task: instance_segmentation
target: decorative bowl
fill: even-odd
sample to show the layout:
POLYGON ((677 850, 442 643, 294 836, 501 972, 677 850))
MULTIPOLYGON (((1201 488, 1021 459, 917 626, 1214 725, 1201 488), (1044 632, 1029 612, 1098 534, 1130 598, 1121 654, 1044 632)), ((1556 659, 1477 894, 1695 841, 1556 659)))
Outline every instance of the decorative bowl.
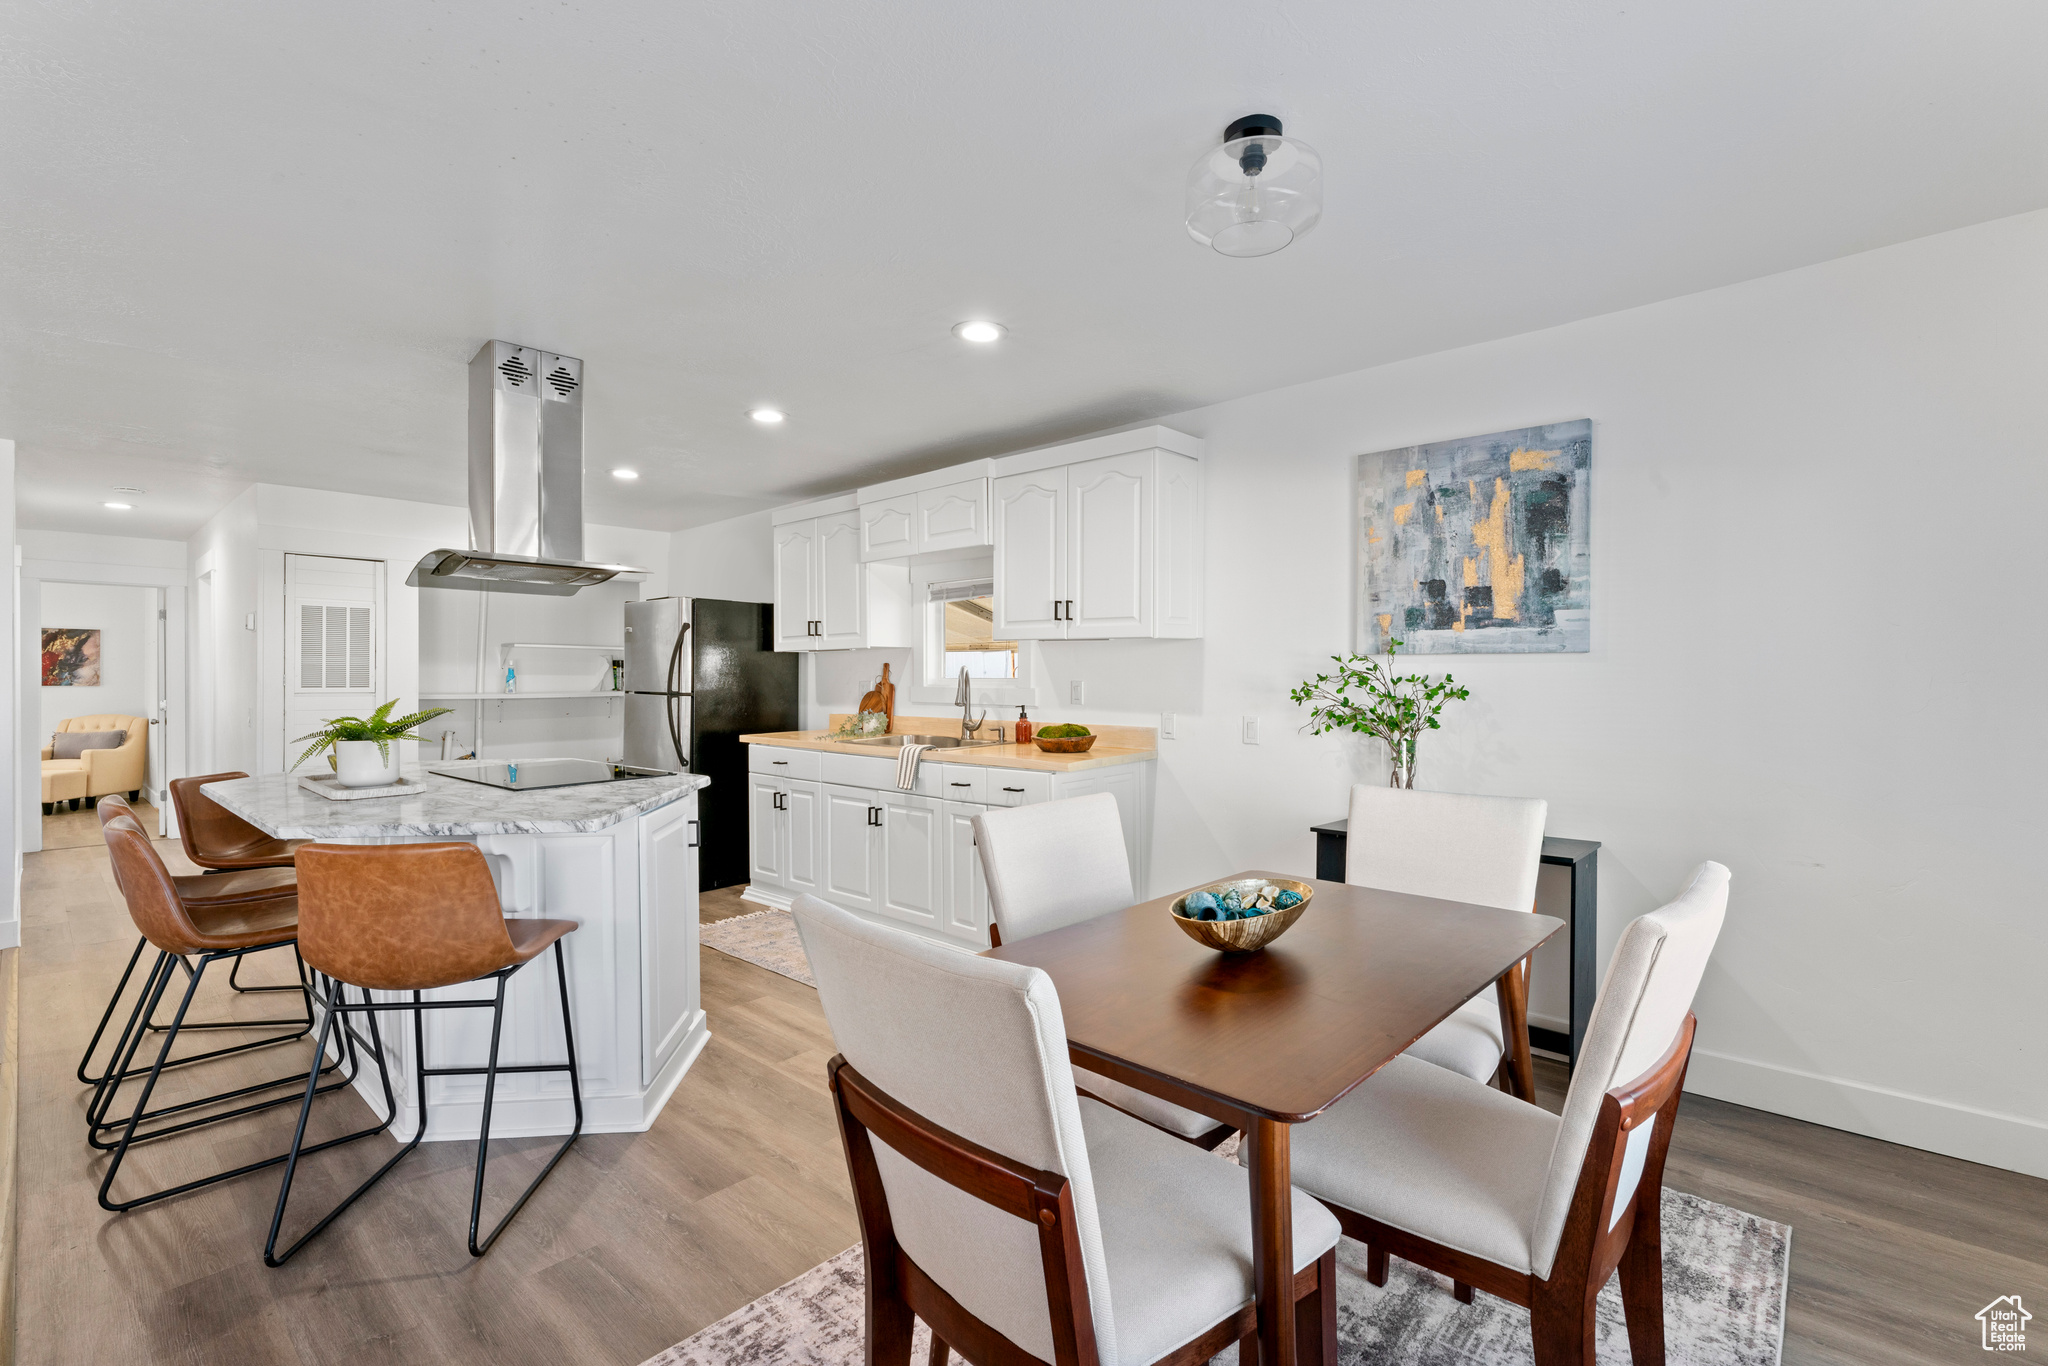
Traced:
POLYGON ((1085 752, 1096 742, 1097 736, 1092 734, 1086 736, 1046 739, 1035 735, 1032 740, 1041 751, 1052 753, 1076 753, 1085 752))
POLYGON ((1229 880, 1193 889, 1175 898, 1169 908, 1174 922, 1190 937, 1209 948, 1228 953, 1252 952, 1263 948, 1288 930, 1309 907, 1314 893, 1313 886, 1300 881, 1276 877, 1229 880), (1187 900, 1197 892, 1206 891, 1219 897, 1227 890, 1235 888, 1241 892, 1268 884, 1296 892, 1303 900, 1286 910, 1271 910, 1253 917, 1227 921, 1207 921, 1190 918, 1184 913, 1187 900))

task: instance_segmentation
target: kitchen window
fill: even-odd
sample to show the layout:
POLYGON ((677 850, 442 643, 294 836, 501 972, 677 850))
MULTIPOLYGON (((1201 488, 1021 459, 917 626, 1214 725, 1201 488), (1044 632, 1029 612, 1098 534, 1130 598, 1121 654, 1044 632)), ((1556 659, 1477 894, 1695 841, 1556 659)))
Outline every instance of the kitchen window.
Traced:
POLYGON ((917 700, 951 704, 963 667, 971 679, 977 711, 986 706, 992 721, 1009 721, 1015 714, 1004 709, 1031 702, 1034 643, 998 639, 993 632, 994 583, 985 568, 970 571, 971 577, 959 576, 969 566, 954 564, 952 576, 923 578, 913 585, 919 612, 917 700))

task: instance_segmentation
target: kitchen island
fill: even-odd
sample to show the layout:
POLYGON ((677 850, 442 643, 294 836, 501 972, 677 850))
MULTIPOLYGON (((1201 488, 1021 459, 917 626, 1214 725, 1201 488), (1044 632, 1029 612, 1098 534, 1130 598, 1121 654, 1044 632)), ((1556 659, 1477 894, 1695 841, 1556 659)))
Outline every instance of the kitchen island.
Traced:
MULTIPOLYGON (((507 917, 574 919, 580 927, 564 941, 587 1132, 635 1132, 647 1129, 709 1038, 699 990, 697 792, 710 780, 687 774, 513 792, 408 769, 423 785, 417 795, 338 801, 304 790, 290 773, 238 779, 206 785, 209 798, 274 837, 353 844, 471 842, 486 854, 507 917)), ((553 972, 529 968, 510 979, 500 1056, 504 1064, 560 1062, 564 1051, 553 972)), ((493 1138, 568 1133, 574 1118, 565 1074, 500 1075, 492 1120, 493 1138)), ((431 1065, 482 1064, 489 1046, 489 1011, 428 1011, 424 1030, 431 1065)), ((427 1139, 474 1139, 479 1129, 484 1078, 430 1078, 427 1139)), ((380 1017, 399 1109, 395 1129, 402 1138, 414 1132, 412 1030, 405 1014, 380 1017)), ((355 1088, 381 1117, 382 1085, 373 1066, 365 1066, 355 1088)), ((479 995, 480 988, 456 986, 427 994, 433 999, 479 995)), ((377 1000, 401 1000, 401 993, 379 993, 377 1000)))

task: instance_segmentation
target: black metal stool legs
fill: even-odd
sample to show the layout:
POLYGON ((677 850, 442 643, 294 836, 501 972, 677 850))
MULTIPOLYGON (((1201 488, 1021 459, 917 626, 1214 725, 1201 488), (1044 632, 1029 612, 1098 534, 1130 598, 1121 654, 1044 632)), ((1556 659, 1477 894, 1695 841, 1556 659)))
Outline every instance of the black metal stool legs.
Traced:
MULTIPOLYGON (((102 1208, 122 1212, 282 1163, 300 1150, 296 1141, 292 1151, 196 1179, 119 1203, 110 1198, 111 1189, 129 1149, 136 1144, 290 1101, 289 1095, 139 1134, 140 1126, 147 1120, 231 1099, 279 1084, 277 1080, 150 1112, 148 1103, 163 1071, 208 965, 232 953, 202 954, 196 970, 177 956, 164 952, 152 973, 142 1018, 151 1019, 174 974, 173 962, 187 969, 189 981, 132 1113, 124 1124, 95 1124, 95 1128, 123 1128, 97 1195, 102 1208)), ((309 1072, 311 1088, 329 1090, 354 1080, 350 1076, 318 1088, 323 1066, 328 1030, 324 1022, 317 1052, 309 1072)), ((110 1070, 110 1085, 116 1087, 131 1063, 144 1031, 133 1030, 118 1069, 110 1070)), ((380 1133, 389 1125, 388 1118, 383 1123, 303 1150, 316 1151, 380 1133)))
POLYGON ((579 1137, 584 1117, 574 1045, 562 944, 559 938, 552 946, 557 972, 569 1075, 575 1116, 573 1130, 481 1243, 478 1236, 495 1082, 500 1071, 539 1071, 562 1070, 553 1066, 499 1068, 498 1058, 505 978, 499 980, 497 1006, 494 1012, 492 1039, 481 1123, 468 1236, 468 1250, 473 1257, 481 1257, 579 1137))
MULTIPOLYGON (((345 1003, 335 983, 328 1014, 369 1013, 373 1024, 377 1012, 407 1010, 413 1013, 418 1122, 414 1136, 382 1166, 281 1253, 276 1246, 297 1165, 306 1117, 310 1110, 316 1078, 309 1078, 299 1126, 284 1173, 264 1252, 266 1266, 280 1267, 374 1186, 421 1143, 427 1122, 427 1081, 429 1077, 483 1075, 487 1080, 480 1124, 467 1244, 470 1255, 482 1257, 580 1135, 584 1118, 561 942, 553 943, 567 1055, 564 1064, 522 1064, 502 1066, 498 1063, 507 981, 524 963, 476 980, 494 982, 493 998, 427 1002, 414 990, 411 1002, 373 1002, 365 990, 362 1005, 345 1003), (496 1078, 502 1073, 539 1073, 568 1072, 575 1117, 573 1129, 539 1173, 485 1237, 478 1238, 496 1078), (489 1060, 484 1067, 426 1067, 423 1016, 428 1009, 490 1008, 493 1014, 489 1060)), ((379 1045, 377 1056, 390 1095, 389 1073, 379 1045)))
MULTIPOLYGON (((198 971, 178 955, 161 951, 103 1073, 98 1079, 86 1112, 88 1143, 103 1151, 152 1139, 290 1101, 290 1094, 234 1111, 212 1114, 178 1125, 152 1130, 135 1139, 106 1139, 101 1136, 123 1128, 128 1120, 106 1118, 123 1083, 139 1076, 154 1077, 167 1070, 210 1059, 295 1041, 312 1031, 311 994, 305 983, 305 967, 294 955, 308 1007, 304 1025, 291 1032, 177 1058, 168 1057, 177 1035, 188 1030, 250 1027, 299 1021, 184 1022, 184 1005, 171 1027, 153 1023, 158 1002, 177 969, 182 968, 191 980, 187 1000, 208 963, 258 950, 229 950, 203 956, 198 971), (131 1065, 144 1037, 151 1031, 167 1033, 155 1064, 144 1069, 131 1065)), ((293 1073, 138 1115, 143 1124, 174 1114, 197 1110, 281 1086, 296 1086, 299 1074, 293 1073)), ((320 1067, 323 1074, 342 1064, 338 1062, 320 1067)), ((352 1075, 327 1088, 347 1084, 352 1075)), ((352 1056, 352 1042, 344 1051, 352 1056)))
MULTIPOLYGON (((172 1067, 278 1043, 290 1042, 310 1034, 315 1026, 310 996, 306 992, 303 963, 299 965, 300 983, 275 986, 239 988, 246 991, 292 991, 305 997, 304 1016, 242 1020, 186 1022, 184 1030, 249 1029, 283 1025, 295 1026, 294 1032, 171 1061, 168 1065, 172 1067)), ((108 1071, 91 1074, 92 1059, 149 941, 141 936, 115 988, 77 1068, 77 1079, 84 1085, 99 1087, 108 1080, 108 1071)), ((130 1014, 128 1027, 132 1029, 150 989, 146 981, 130 1014)), ((233 972, 238 972, 242 955, 284 945, 238 951, 233 972)), ((126 1038, 125 1028, 114 1045, 113 1056, 118 1058, 126 1038)), ((152 1020, 146 1028, 157 1033, 167 1028, 152 1020)), ((296 944, 290 946, 297 957, 296 944)))

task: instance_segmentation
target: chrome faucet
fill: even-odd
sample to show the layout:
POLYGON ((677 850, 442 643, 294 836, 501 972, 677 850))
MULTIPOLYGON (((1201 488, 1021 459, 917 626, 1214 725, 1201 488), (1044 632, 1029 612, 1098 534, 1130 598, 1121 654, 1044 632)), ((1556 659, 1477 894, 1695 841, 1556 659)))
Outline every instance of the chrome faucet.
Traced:
POLYGON ((963 708, 960 739, 964 742, 972 741, 975 734, 988 719, 985 709, 979 719, 972 719, 972 709, 970 675, 964 665, 961 670, 954 704, 963 708))

